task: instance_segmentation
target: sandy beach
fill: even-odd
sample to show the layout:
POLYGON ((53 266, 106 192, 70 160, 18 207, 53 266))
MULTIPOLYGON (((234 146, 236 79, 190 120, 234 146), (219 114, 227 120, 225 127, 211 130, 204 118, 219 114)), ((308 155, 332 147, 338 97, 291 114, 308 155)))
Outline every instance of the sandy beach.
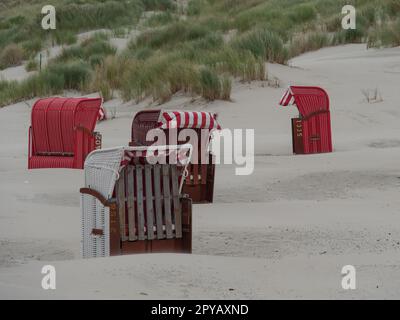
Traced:
MULTIPOLYGON (((0 298, 49 299, 59 298, 142 299, 391 299, 400 297, 400 125, 400 47, 388 49, 366 49, 365 44, 352 44, 326 48, 299 56, 290 61, 288 66, 268 63, 269 76, 280 78, 281 88, 272 88, 261 82, 248 84, 236 83, 232 91, 232 102, 220 101, 209 103, 199 99, 193 102, 190 97, 178 96, 161 107, 166 109, 201 110, 216 111, 224 128, 255 129, 255 170, 251 176, 235 176, 235 165, 217 165, 214 204, 193 206, 193 255, 153 254, 82 260, 80 254, 80 211, 79 188, 83 186, 83 171, 62 169, 27 170, 28 132, 32 100, 1 108, 0 115, 0 298), (289 84, 296 85, 317 85, 326 89, 330 97, 334 153, 301 156, 292 154, 290 118, 297 114, 296 107, 278 107, 279 99, 289 84), (57 273, 57 290, 43 290, 41 286, 41 268, 48 264, 55 266, 57 273), (345 291, 341 285, 341 270, 344 265, 353 265, 357 271, 357 289, 345 291), (376 88, 381 92, 383 102, 368 103, 361 91, 376 88)), ((103 147, 126 145, 130 139, 130 128, 134 113, 146 107, 146 102, 136 104, 115 99, 105 103, 106 110, 116 108, 116 119, 100 122, 95 129, 103 134, 103 147)))

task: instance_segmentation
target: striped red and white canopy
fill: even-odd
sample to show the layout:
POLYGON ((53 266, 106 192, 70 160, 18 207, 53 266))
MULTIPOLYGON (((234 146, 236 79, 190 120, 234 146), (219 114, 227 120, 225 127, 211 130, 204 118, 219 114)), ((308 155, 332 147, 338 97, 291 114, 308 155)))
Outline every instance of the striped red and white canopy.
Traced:
POLYGON ((187 128, 208 129, 213 130, 211 129, 221 130, 221 127, 217 120, 217 115, 216 113, 200 111, 201 112, 189 111, 162 111, 160 114, 159 123, 159 127, 162 129, 187 128))
POLYGON ((285 92, 280 100, 279 104, 282 106, 295 105, 295 98, 290 86, 289 86, 287 90, 285 92))
POLYGON ((127 165, 129 163, 136 160, 136 162, 144 164, 147 163, 151 163, 155 164, 157 163, 162 164, 166 162, 168 157, 171 164, 174 163, 185 166, 190 162, 192 154, 192 145, 187 144, 177 146, 175 145, 161 146, 139 147, 132 147, 124 148, 124 152, 123 157, 121 161, 121 166, 127 165))

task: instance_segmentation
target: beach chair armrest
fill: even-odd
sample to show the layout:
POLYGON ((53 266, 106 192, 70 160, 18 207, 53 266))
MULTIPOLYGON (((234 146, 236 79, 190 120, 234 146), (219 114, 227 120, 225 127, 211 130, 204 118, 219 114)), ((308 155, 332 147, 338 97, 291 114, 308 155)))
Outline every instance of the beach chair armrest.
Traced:
MULTIPOLYGON (((109 244, 111 255, 117 255, 121 254, 121 248, 120 229, 118 213, 118 208, 117 203, 115 198, 107 199, 101 194, 97 191, 93 189, 89 188, 81 188, 80 191, 81 195, 89 195, 96 199, 105 207, 109 207, 109 244)), ((91 235, 96 236, 103 236, 105 231, 102 229, 91 229, 91 235)))
POLYGON ((81 194, 85 194, 93 196, 95 198, 101 202, 103 206, 107 207, 111 207, 116 204, 115 199, 111 199, 107 200, 104 196, 97 191, 93 189, 89 188, 81 188, 80 191, 81 194))

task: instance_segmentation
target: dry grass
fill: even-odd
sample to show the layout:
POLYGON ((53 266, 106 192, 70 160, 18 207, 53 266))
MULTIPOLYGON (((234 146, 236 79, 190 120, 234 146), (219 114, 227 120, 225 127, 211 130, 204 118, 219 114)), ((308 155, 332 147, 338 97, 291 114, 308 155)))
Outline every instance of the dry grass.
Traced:
POLYGON ((0 68, 4 69, 10 67, 19 65, 22 63, 24 56, 24 52, 22 48, 19 45, 15 44, 10 44, 3 50, 0 56, 0 68))
POLYGON ((362 89, 361 91, 365 99, 368 103, 375 103, 382 102, 383 100, 382 94, 378 88, 373 88, 375 89, 362 89))

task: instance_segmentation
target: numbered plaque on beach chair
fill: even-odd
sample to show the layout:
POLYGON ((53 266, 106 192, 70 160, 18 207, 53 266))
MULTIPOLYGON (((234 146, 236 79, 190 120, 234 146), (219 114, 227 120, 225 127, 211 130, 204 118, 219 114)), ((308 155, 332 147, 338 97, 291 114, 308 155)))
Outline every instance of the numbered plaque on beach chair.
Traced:
POLYGON ((159 252, 174 252, 191 253, 192 241, 192 200, 181 193, 183 182, 192 150, 190 144, 180 146, 167 146, 154 148, 144 147, 131 147, 100 150, 92 152, 88 157, 85 163, 85 187, 81 189, 82 231, 82 249, 83 257, 101 257, 113 255, 159 252))
POLYGON ((221 127, 217 120, 217 114, 208 112, 173 111, 151 110, 147 110, 138 112, 133 119, 130 146, 145 146, 154 144, 153 140, 148 140, 150 130, 159 129, 164 132, 166 138, 163 144, 175 144, 192 143, 194 150, 194 156, 191 163, 188 168, 188 174, 185 181, 183 192, 189 195, 194 203, 212 203, 214 194, 215 164, 214 157, 209 150, 209 145, 212 138, 212 130, 221 130, 221 127), (185 129, 190 129, 194 134, 194 139, 189 138, 190 131, 185 129))

